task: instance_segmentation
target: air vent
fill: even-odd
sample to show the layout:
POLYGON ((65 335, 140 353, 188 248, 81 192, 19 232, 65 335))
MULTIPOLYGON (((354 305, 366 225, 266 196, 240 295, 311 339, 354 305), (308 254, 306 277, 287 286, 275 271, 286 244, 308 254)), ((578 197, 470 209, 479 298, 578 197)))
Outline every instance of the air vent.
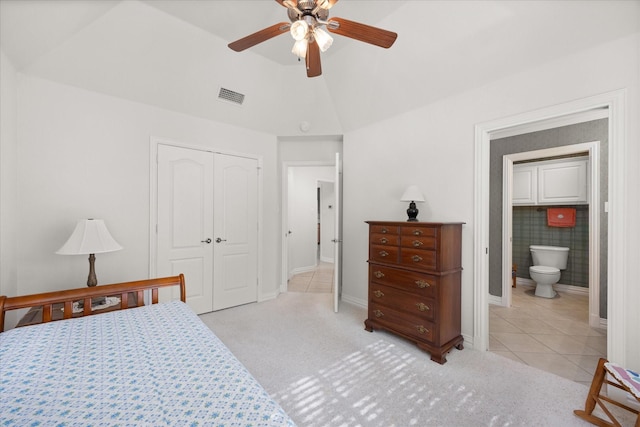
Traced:
POLYGON ((218 99, 230 102, 238 105, 242 105, 245 97, 245 95, 225 88, 221 87, 218 95, 218 99))

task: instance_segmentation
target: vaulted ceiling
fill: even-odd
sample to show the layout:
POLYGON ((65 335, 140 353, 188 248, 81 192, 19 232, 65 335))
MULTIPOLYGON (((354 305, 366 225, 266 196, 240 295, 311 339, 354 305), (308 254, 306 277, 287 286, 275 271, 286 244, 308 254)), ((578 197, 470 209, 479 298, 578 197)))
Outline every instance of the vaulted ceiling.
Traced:
POLYGON ((287 21, 286 9, 273 0, 0 0, 0 47, 19 72, 196 116, 283 136, 302 134, 300 122, 309 122, 308 134, 323 135, 341 134, 535 66, 635 32, 639 31, 640 1, 374 1, 340 0, 329 14, 398 32, 398 40, 387 50, 335 35, 332 47, 322 55, 323 75, 307 79, 303 64, 290 52, 293 41, 286 33, 243 52, 232 52, 226 44, 275 23, 287 21), (245 94, 243 106, 232 105, 217 98, 221 87, 245 94))

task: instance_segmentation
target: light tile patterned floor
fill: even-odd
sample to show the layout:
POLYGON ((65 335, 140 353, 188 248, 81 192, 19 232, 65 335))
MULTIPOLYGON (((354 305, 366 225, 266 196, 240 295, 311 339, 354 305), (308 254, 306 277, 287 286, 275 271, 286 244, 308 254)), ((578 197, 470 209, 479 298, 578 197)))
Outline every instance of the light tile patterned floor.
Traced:
POLYGON ((490 304, 489 330, 490 334, 489 350, 495 353, 581 383, 589 386, 599 357, 606 357, 607 343, 606 329, 592 328, 588 326, 588 296, 561 292, 553 299, 534 297, 534 287, 518 284, 517 288, 512 288, 512 307, 508 308, 490 304))
POLYGON ((320 262, 314 270, 307 272, 295 275, 288 281, 288 291, 292 292, 331 293, 333 288, 334 268, 334 263, 320 262))

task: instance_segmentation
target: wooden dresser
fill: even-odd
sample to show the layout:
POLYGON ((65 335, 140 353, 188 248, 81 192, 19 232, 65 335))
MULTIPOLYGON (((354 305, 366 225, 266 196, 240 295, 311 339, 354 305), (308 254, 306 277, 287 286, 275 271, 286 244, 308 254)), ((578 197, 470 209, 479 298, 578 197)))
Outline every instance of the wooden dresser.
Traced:
POLYGON ((420 348, 431 353, 431 359, 441 364, 446 363, 446 354, 454 347, 463 350, 463 338, 461 334, 461 245, 462 223, 393 222, 367 221, 369 225, 369 261, 368 317, 365 323, 365 330, 384 329, 415 342, 420 348))

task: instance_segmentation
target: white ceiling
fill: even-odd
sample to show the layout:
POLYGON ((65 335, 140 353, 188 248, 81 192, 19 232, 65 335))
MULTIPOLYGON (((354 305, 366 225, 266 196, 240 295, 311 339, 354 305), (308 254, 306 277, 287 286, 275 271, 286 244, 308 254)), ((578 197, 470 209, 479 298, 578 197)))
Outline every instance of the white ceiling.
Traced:
POLYGON ((341 0, 330 10, 332 15, 380 27, 400 34, 395 45, 387 50, 336 35, 331 49, 322 54, 323 76, 308 80, 303 67, 291 53, 292 39, 284 34, 238 54, 225 46, 232 41, 276 23, 288 21, 285 8, 270 0, 0 0, 0 46, 13 65, 23 73, 131 100, 278 135, 300 135, 299 122, 311 122, 310 134, 339 134, 509 75, 640 30, 640 1, 371 1, 341 0), (241 108, 216 100, 220 86, 246 94, 246 102, 241 108))

